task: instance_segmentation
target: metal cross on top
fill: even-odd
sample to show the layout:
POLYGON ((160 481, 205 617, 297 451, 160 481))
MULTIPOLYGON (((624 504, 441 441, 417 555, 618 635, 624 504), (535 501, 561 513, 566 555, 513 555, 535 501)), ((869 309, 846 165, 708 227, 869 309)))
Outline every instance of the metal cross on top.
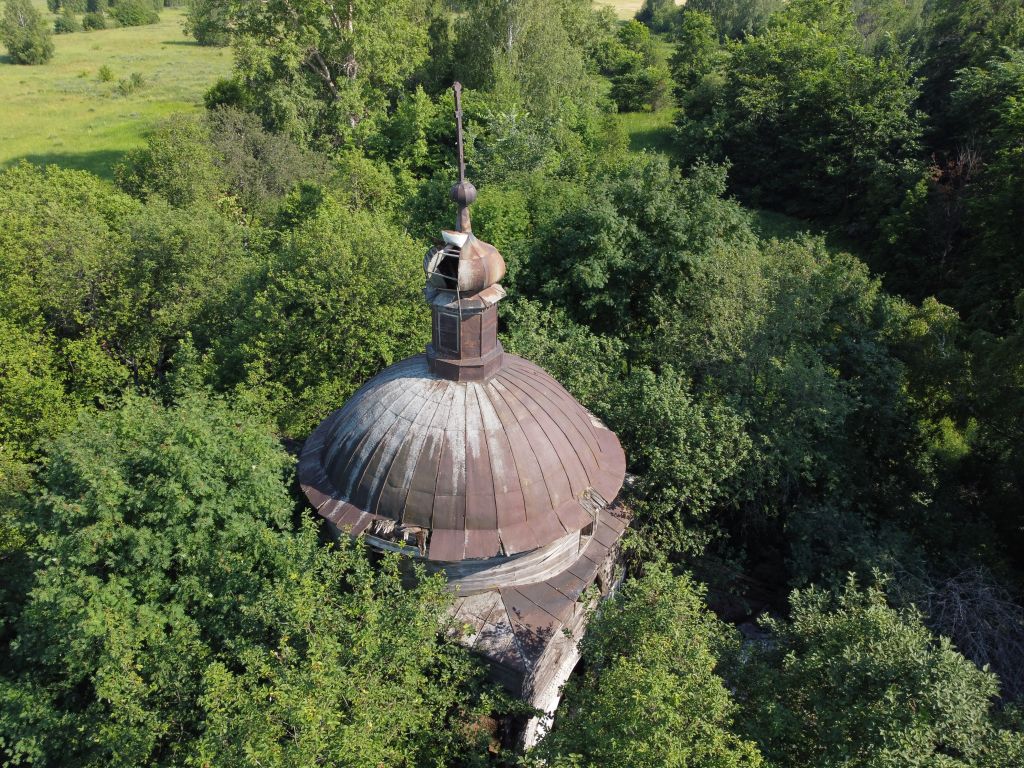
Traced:
POLYGON ((461 98, 462 86, 457 80, 452 86, 455 102, 455 114, 457 126, 458 159, 459 171, 459 180, 452 188, 450 194, 451 199, 459 205, 456 228, 460 232, 471 232, 469 206, 476 198, 477 192, 474 186, 465 177, 464 138, 463 134, 461 98))
POLYGON ((457 139, 458 153, 459 175, 459 181, 464 182, 465 178, 464 143, 463 134, 461 97, 462 87, 460 81, 455 81, 452 87, 454 93, 455 107, 455 114, 457 125, 457 139))

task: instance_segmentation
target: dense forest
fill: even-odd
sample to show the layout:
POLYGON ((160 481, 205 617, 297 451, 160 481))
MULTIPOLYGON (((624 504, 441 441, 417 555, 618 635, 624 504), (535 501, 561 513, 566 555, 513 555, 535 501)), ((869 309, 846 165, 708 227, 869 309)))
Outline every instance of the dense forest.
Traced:
MULTIPOLYGON (((584 0, 190 0, 188 29, 202 45, 230 45, 234 74, 209 90, 203 113, 171 115, 117 165, 115 184, 86 172, 20 163, 0 172, 0 761, 6 766, 667 766, 680 767, 1024 766, 1024 5, 1018 0, 651 0, 627 23, 584 0), (552 732, 525 755, 501 740, 494 721, 523 714, 522 705, 486 682, 478 661, 442 630, 450 596, 437 576, 403 580, 395 557, 373 558, 359 542, 328 543, 294 482, 295 449, 319 421, 383 367, 422 350, 431 332, 421 267, 423 250, 456 213, 447 191, 457 176, 452 81, 464 83, 467 173, 480 190, 472 224, 508 261, 501 325, 504 348, 540 363, 621 437, 632 477, 623 496, 632 513, 621 590, 594 617, 552 732), (623 114, 672 112, 660 151, 633 149, 623 114)), ((49 32, 22 0, 8 0, 1 38, 10 50, 46 51, 49 32)))

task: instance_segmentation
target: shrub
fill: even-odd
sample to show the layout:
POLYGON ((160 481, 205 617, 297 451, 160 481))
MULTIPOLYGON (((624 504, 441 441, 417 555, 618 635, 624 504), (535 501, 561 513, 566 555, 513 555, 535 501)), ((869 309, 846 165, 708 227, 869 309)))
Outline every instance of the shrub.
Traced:
POLYGON ((0 38, 15 63, 24 64, 43 64, 52 57, 54 50, 52 34, 39 12, 28 0, 7 0, 3 17, 0 21, 0 38))
POLYGON ((678 145, 685 163, 701 157, 732 161, 730 181, 734 188, 747 191, 757 204, 802 217, 833 217, 872 230, 879 213, 887 214, 899 200, 899 191, 908 180, 919 178, 919 146, 924 120, 917 107, 919 90, 911 61, 903 51, 877 58, 863 53, 853 13, 842 4, 821 0, 792 0, 764 32, 727 46, 726 58, 691 88, 681 81, 678 145))
POLYGON ((648 26, 655 32, 663 33, 671 31, 682 14, 682 7, 671 0, 644 0, 643 4, 635 16, 636 20, 648 26))
MULTIPOLYGON (((288 136, 267 131, 258 117, 251 112, 225 107, 209 112, 211 135, 208 140, 213 149, 227 188, 247 211, 257 214, 269 214, 281 199, 304 181, 324 181, 327 175, 328 161, 304 150, 288 136)), ((374 176, 372 199, 362 195, 364 188, 349 172, 345 187, 349 200, 355 199, 358 205, 370 207, 388 194, 387 177, 374 176)), ((341 169, 351 171, 351 164, 344 164, 341 169)))
POLYGON ((123 79, 117 84, 117 89, 121 96, 127 96, 145 86, 145 77, 140 73, 134 72, 127 78, 123 79))
POLYGON ((632 69, 612 79, 611 94, 621 112, 638 112, 647 109, 656 110, 666 105, 669 97, 670 76, 667 68, 660 66, 648 66, 640 68, 632 69))
POLYGON ((556 728, 542 740, 536 754, 550 765, 591 767, 620 764, 623 755, 629 755, 628 765, 638 768, 685 766, 689 768, 757 768, 762 762, 754 744, 735 735, 732 724, 736 706, 722 680, 715 672, 717 647, 728 641, 728 630, 704 605, 704 591, 688 577, 673 577, 664 565, 654 565, 643 578, 627 580, 620 595, 604 604, 580 645, 586 664, 584 671, 567 685, 556 728))
POLYGON ((174 206, 187 206, 201 200, 214 199, 217 191, 217 171, 213 162, 209 133, 205 121, 193 115, 175 114, 159 124, 147 137, 147 146, 130 150, 123 162, 115 167, 115 178, 120 186, 135 197, 144 199, 157 193, 174 206))
POLYGON ((185 33, 193 36, 200 45, 209 46, 226 46, 229 42, 229 35, 227 27, 228 8, 224 0, 189 0, 186 14, 185 33))
POLYGON ((108 65, 104 65, 99 68, 98 74, 98 79, 102 82, 109 82, 113 80, 114 76, 112 69, 108 65))
POLYGON ((79 31, 83 28, 69 6, 64 6, 63 10, 54 23, 54 32, 57 34, 71 33, 79 31))
POLYGON ((473 662, 463 649, 438 641, 438 624, 450 600, 439 577, 422 577, 406 589, 395 556, 374 569, 361 546, 342 541, 336 548, 322 547, 312 522, 295 529, 287 481, 292 463, 266 427, 241 418, 224 404, 192 395, 170 410, 138 397, 127 398, 121 408, 84 417, 54 446, 42 484, 47 499, 29 513, 39 521, 45 543, 24 607, 5 631, 17 655, 6 655, 0 691, 0 762, 16 765, 188 765, 242 766, 247 765, 463 765, 464 752, 478 747, 480 709, 473 662))
MULTIPOLYGON (((81 22, 84 30, 101 30, 107 28, 106 19, 103 13, 99 11, 85 13, 81 22)), ((113 76, 109 68, 105 66, 100 68, 100 76, 101 80, 107 81, 111 80, 113 76), (109 75, 104 78, 104 71, 109 75)))
POLYGON ((109 10, 111 15, 121 27, 148 25, 159 21, 159 14, 152 4, 143 0, 121 0, 109 10))
POLYGON ((207 110, 213 110, 219 107, 236 107, 242 109, 247 105, 247 96, 238 77, 219 79, 204 95, 204 104, 207 110))
POLYGON ((602 73, 610 77, 612 84, 611 95, 621 112, 641 111, 648 108, 656 110, 665 105, 669 96, 670 74, 662 59, 657 53, 647 27, 635 20, 621 27, 615 38, 602 41, 596 52, 596 60, 602 73))

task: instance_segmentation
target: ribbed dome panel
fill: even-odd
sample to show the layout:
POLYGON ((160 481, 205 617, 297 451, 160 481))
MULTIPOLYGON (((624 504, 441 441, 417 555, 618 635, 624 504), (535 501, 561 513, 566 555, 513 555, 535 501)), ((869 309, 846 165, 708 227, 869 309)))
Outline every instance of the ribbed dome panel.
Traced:
POLYGON ((509 555, 545 546, 594 522, 592 510, 615 498, 624 480, 625 459, 617 438, 544 370, 526 360, 507 354, 502 368, 486 382, 458 382, 433 376, 423 354, 391 366, 362 387, 345 406, 329 416, 307 441, 300 464, 300 482, 319 511, 338 526, 357 534, 375 522, 374 531, 394 527, 419 533, 430 559, 447 561, 509 555))

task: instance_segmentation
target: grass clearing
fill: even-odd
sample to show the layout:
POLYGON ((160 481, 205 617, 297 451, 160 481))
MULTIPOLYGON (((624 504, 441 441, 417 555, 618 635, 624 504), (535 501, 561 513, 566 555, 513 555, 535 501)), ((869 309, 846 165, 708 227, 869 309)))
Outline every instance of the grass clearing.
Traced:
POLYGON ((55 35, 56 54, 47 65, 19 66, 0 56, 0 157, 0 167, 25 159, 40 164, 51 163, 88 170, 109 178, 113 167, 124 152, 143 143, 144 134, 156 121, 173 112, 201 109, 203 94, 215 81, 231 72, 231 50, 200 46, 182 33, 183 9, 164 8, 159 24, 55 35), (110 81, 101 80, 99 70, 106 65, 112 74, 110 81), (134 72, 141 76, 142 84, 133 88, 129 85, 134 72))
POLYGON ((652 112, 641 112, 621 113, 617 116, 620 126, 629 134, 630 148, 635 151, 647 150, 665 153, 670 156, 673 154, 672 139, 674 108, 667 108, 652 112))

